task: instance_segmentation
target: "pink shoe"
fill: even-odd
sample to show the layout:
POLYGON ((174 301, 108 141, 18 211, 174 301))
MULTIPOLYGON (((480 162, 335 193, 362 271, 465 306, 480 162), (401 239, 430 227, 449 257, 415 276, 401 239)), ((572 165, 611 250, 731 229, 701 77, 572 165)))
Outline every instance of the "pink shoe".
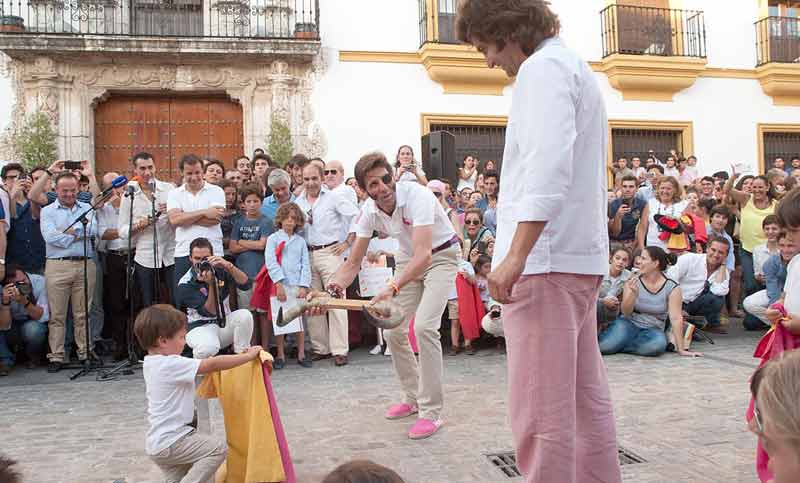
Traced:
POLYGON ((432 420, 423 418, 419 418, 410 430, 408 434, 409 438, 414 440, 428 438, 438 431, 443 424, 441 419, 432 420))
POLYGON ((395 404, 390 407, 385 415, 386 419, 392 420, 405 418, 418 412, 418 408, 414 406, 404 403, 395 404))

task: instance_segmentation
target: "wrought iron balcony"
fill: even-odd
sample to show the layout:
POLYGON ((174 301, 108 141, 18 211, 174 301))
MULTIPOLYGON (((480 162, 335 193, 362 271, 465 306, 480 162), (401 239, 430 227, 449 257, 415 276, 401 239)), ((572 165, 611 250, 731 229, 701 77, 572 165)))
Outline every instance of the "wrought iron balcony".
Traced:
POLYGON ((621 5, 611 5, 601 11, 601 26, 603 49, 603 57, 619 54, 694 57, 706 58, 706 38, 703 11, 667 9, 621 5))
POLYGON ((93 36, 118 36, 247 39, 286 39, 319 40, 319 0, 0 0, 0 34, 70 35, 93 36))
POLYGON ((757 57, 756 64, 759 66, 770 63, 788 63, 795 64, 800 63, 800 19, 788 17, 766 17, 756 22, 756 49, 757 57))

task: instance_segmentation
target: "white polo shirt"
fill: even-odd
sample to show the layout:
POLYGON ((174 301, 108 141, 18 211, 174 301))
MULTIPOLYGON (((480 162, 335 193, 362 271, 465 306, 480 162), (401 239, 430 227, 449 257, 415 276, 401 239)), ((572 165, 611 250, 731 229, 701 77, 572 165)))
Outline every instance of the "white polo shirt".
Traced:
POLYGON ((545 41, 520 67, 513 90, 512 101, 507 127, 497 210, 497 229, 493 266, 497 267, 507 257, 518 223, 537 221, 547 223, 532 251, 528 254, 523 273, 527 275, 555 272, 602 275, 608 272, 607 183, 606 174, 607 118, 603 99, 594 73, 587 63, 562 45, 557 37, 545 41))
MULTIPOLYGON (((215 206, 225 208, 226 203, 223 189, 205 181, 203 187, 195 195, 188 191, 185 184, 169 192, 167 203, 167 210, 180 209, 185 213, 202 210, 215 206)), ((219 224, 209 227, 194 224, 188 227, 176 226, 175 235, 175 246, 174 257, 181 257, 189 256, 189 246, 194 239, 204 237, 211 242, 215 255, 223 256, 222 230, 219 224)))
POLYGON ((396 194, 396 207, 391 217, 380 210, 371 198, 366 200, 356 222, 356 235, 360 238, 371 238, 374 231, 385 233, 396 239, 399 245, 399 254, 403 258, 410 258, 413 254, 412 228, 420 226, 432 226, 432 248, 439 247, 455 236, 455 232, 444 210, 433 194, 428 188, 417 183, 397 182, 395 186, 396 194))
POLYGON ((800 317, 800 256, 794 256, 787 266, 787 274, 784 289, 785 296, 784 301, 784 305, 788 313, 795 317, 800 317))
POLYGON ((326 186, 322 186, 319 196, 312 206, 306 198, 306 191, 294 201, 306 215, 306 223, 303 230, 304 237, 309 246, 322 246, 342 241, 343 231, 350 226, 352 220, 358 213, 358 208, 356 202, 338 192, 329 190, 326 186))

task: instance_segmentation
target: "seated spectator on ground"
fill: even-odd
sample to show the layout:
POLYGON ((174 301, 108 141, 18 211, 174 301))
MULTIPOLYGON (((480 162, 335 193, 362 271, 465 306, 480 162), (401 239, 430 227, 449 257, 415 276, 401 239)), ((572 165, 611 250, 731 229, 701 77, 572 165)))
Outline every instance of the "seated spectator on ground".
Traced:
POLYGON ((226 178, 226 171, 223 163, 216 159, 209 159, 207 164, 205 164, 204 169, 204 180, 209 183, 218 185, 222 180, 226 178))
POLYGON ((326 476, 322 483, 404 483, 404 480, 394 471, 388 468, 366 460, 355 460, 341 465, 326 476))
POLYGON ((668 255, 661 248, 649 246, 643 249, 641 256, 641 267, 639 273, 625 282, 622 296, 621 315, 608 326, 599 336, 599 346, 602 354, 628 353, 645 356, 659 356, 665 352, 668 342, 665 330, 667 318, 671 321, 673 333, 679 335, 674 337, 676 349, 680 355, 693 357, 701 354, 685 350, 683 336, 683 317, 681 309, 682 293, 680 286, 663 273, 668 267, 668 255))
POLYGON ((751 317, 745 318, 743 324, 746 330, 760 330, 768 327, 769 321, 766 316, 766 311, 770 305, 778 301, 781 297, 786 280, 788 264, 798 252, 800 248, 786 232, 780 232, 777 238, 778 253, 769 257, 762 267, 764 283, 766 284, 766 289, 757 292, 745 298, 743 302, 744 309, 751 317))
POLYGON ((608 224, 610 241, 620 243, 626 248, 631 249, 635 248, 636 240, 637 227, 643 211, 647 203, 642 199, 636 197, 636 178, 631 175, 623 177, 621 181, 622 197, 615 200, 610 204, 608 212, 608 224))
MULTIPOLYGON (((706 228, 709 237, 715 236, 725 239, 730 247, 734 246, 732 239, 725 230, 731 215, 730 211, 727 206, 720 204, 712 209, 710 216, 710 221, 706 228)), ((728 252, 725 261, 725 265, 730 272, 735 271, 735 256, 732 248, 728 252)))
POLYGON ((703 316, 708 324, 704 329, 711 332, 724 334, 728 332, 720 326, 720 313, 725 301, 725 297, 729 291, 730 273, 724 263, 728 253, 732 249, 727 239, 718 237, 709 237, 707 249, 707 254, 685 253, 679 257, 676 264, 668 269, 667 277, 678 283, 681 288, 684 310, 691 316, 703 316))
POLYGON ((779 254, 778 239, 781 232, 776 216, 774 214, 766 216, 762 222, 762 228, 766 238, 766 242, 755 246, 753 250, 753 266, 755 279, 763 286, 765 282, 763 267, 766 262, 771 256, 779 254))
POLYGON ((20 266, 9 266, 7 272, 2 293, 2 305, 0 305, 0 376, 8 375, 15 362, 15 348, 22 349, 27 357, 27 367, 32 368, 41 362, 47 348, 49 309, 44 276, 24 272, 20 266))
POLYGON ((622 247, 612 248, 610 260, 609 272, 603 279, 600 288, 597 306, 597 311, 598 325, 602 327, 614 320, 619 316, 619 311, 621 302, 624 283, 631 277, 632 273, 628 268, 631 256, 627 249, 622 247))
POLYGON ((494 237, 489 229, 483 225, 483 216, 480 210, 476 208, 471 208, 466 211, 464 221, 464 236, 465 244, 471 255, 474 250, 480 255, 486 255, 489 241, 494 239, 494 237))
POLYGON ((216 355, 222 348, 233 344, 234 352, 239 353, 244 351, 249 347, 253 329, 253 317, 249 310, 241 309, 234 312, 230 311, 229 297, 230 287, 235 284, 238 290, 249 291, 253 281, 242 271, 233 264, 220 256, 214 256, 212 244, 205 238, 195 238, 189 246, 191 267, 181 276, 178 283, 176 300, 178 309, 185 312, 188 318, 188 332, 186 336, 186 342, 193 351, 195 358, 204 359, 216 355), (219 325, 223 316, 225 317, 225 328, 219 325))

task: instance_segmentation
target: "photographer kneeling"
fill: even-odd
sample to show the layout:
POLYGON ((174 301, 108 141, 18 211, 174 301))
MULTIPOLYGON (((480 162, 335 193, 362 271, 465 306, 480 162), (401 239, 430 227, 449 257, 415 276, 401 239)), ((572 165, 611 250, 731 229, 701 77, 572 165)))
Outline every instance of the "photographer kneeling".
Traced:
POLYGON ((33 368, 41 359, 47 347, 47 322, 49 318, 48 303, 45 287, 45 281, 42 276, 27 273, 17 266, 9 266, 2 293, 2 305, 0 305, 0 377, 8 374, 15 361, 13 347, 18 345, 23 347, 28 357, 28 367, 33 368))
POLYGON ((187 313, 188 327, 186 342, 193 351, 195 359, 204 359, 216 355, 220 349, 232 344, 236 353, 243 353, 249 347, 253 330, 253 317, 249 310, 241 309, 231 313, 229 303, 229 288, 234 282, 239 290, 248 290, 253 283, 246 274, 220 256, 214 256, 212 244, 205 238, 197 238, 191 242, 189 259, 192 267, 179 279, 176 298, 178 309, 187 313), (221 320, 226 322, 220 327, 221 320))

